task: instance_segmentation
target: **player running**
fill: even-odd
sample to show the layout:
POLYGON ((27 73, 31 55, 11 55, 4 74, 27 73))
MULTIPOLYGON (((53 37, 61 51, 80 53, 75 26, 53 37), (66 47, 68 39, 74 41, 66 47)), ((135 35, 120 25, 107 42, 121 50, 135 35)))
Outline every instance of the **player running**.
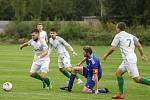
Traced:
POLYGON ((123 60, 121 64, 116 72, 117 80, 118 81, 119 93, 118 93, 114 96, 111 98, 116 99, 124 99, 123 90, 124 81, 123 76, 125 72, 129 72, 128 73, 133 79, 136 83, 144 84, 146 85, 150 85, 150 79, 149 79, 145 77, 141 77, 139 74, 137 66, 137 59, 136 55, 134 51, 135 47, 137 47, 139 51, 143 61, 146 61, 147 59, 146 55, 144 53, 143 48, 139 42, 139 40, 133 35, 126 32, 125 33, 126 24, 123 22, 119 22, 116 26, 117 35, 114 38, 111 44, 112 48, 111 46, 108 51, 104 56, 104 60, 106 60, 108 56, 112 54, 114 52, 117 47, 119 47, 121 52, 122 58, 123 60))
POLYGON ((101 80, 102 74, 102 70, 101 65, 99 60, 96 56, 95 53, 92 52, 92 48, 90 46, 86 46, 83 48, 84 56, 85 58, 75 67, 73 67, 70 78, 69 82, 67 87, 63 87, 59 89, 64 90, 66 90, 70 92, 72 91, 72 89, 74 81, 75 78, 77 73, 78 73, 84 76, 87 80, 87 81, 83 90, 84 93, 94 93, 96 94, 101 93, 105 93, 109 92, 107 88, 102 89, 98 89, 99 83, 100 78, 101 80), (87 65, 87 67, 83 67, 80 65, 84 63, 85 61, 87 65), (95 86, 95 90, 94 88, 95 86))
POLYGON ((38 23, 37 25, 37 29, 38 29, 40 33, 39 38, 45 40, 46 42, 47 43, 48 43, 48 39, 47 32, 43 30, 43 26, 42 23, 38 23))
POLYGON ((34 56, 33 61, 30 72, 31 73, 30 76, 36 79, 41 80, 43 84, 43 88, 47 87, 46 86, 50 89, 52 87, 51 85, 51 81, 50 83, 49 78, 46 77, 46 75, 49 70, 49 64, 50 60, 48 54, 48 47, 45 41, 41 39, 39 39, 39 31, 38 29, 34 29, 31 33, 32 33, 31 36, 32 34, 32 39, 25 43, 21 45, 20 44, 20 49, 21 49, 27 46, 32 46, 34 51, 34 56), (40 71, 40 76, 38 73, 39 69, 40 71))
MULTIPOLYGON (((65 76, 69 78, 70 77, 70 73, 69 72, 71 71, 72 65, 70 63, 70 56, 68 52, 65 47, 68 47, 73 54, 73 55, 77 56, 77 54, 71 46, 71 45, 67 43, 64 39, 58 36, 57 37, 57 33, 55 29, 53 27, 50 31, 50 34, 51 38, 49 38, 49 53, 51 53, 53 47, 54 48, 55 48, 56 51, 58 56, 58 61, 59 71, 65 75, 65 76), (63 69, 65 68, 68 70, 63 69)), ((83 82, 77 75, 76 77, 78 81, 77 84, 79 84, 83 83, 83 82)))

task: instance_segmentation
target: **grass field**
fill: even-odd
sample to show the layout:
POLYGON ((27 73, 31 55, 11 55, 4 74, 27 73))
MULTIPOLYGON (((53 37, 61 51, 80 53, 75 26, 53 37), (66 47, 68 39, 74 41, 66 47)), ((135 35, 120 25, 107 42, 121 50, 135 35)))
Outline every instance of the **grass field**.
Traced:
MULTIPOLYGON (((115 75, 115 71, 120 63, 121 63, 121 57, 118 49, 107 61, 105 61, 101 60, 103 71, 103 76, 101 80, 100 85, 101 88, 106 87, 111 91, 111 93, 105 94, 100 94, 96 95, 90 94, 85 94, 81 93, 83 86, 84 85, 77 85, 75 81, 75 83, 72 94, 64 91, 59 90, 59 86, 60 87, 66 84, 67 78, 61 74, 58 70, 57 62, 57 58, 56 54, 53 49, 53 51, 51 57, 51 62, 49 67, 50 69, 50 73, 49 71, 48 76, 53 82, 53 87, 51 91, 47 91, 46 89, 42 89, 42 85, 40 81, 33 79, 29 77, 29 72, 32 61, 32 51, 31 47, 26 48, 21 51, 18 46, 19 45, 7 45, 1 44, 0 47, 0 87, 2 87, 2 85, 5 81, 9 81, 12 82, 13 86, 13 90, 10 92, 4 92, 1 88, 0 91, 0 100, 111 100, 111 96, 113 96, 117 91, 117 84, 115 75)), ((130 77, 126 74, 125 75, 125 92, 126 100, 150 100, 150 87, 148 86, 141 85, 134 83, 130 77)), ((142 76, 146 76, 150 78, 150 62, 145 63, 141 62, 140 56, 138 60, 139 69, 141 73, 142 76)), ((72 65, 76 64, 83 58, 82 53, 82 46, 73 46, 79 55, 78 57, 72 57, 72 65)), ((101 58, 108 47, 100 46, 93 46, 94 50, 97 55, 101 58)), ((150 58, 150 47, 145 47, 146 55, 147 53, 150 58)), ((85 80, 81 75, 81 77, 85 82, 85 80)), ((139 52, 138 55, 139 57, 139 52)))

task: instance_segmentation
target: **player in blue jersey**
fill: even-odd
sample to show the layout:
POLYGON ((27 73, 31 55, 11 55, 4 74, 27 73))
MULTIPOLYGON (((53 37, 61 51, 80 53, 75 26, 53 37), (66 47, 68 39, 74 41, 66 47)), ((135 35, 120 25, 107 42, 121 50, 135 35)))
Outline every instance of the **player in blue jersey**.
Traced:
POLYGON ((72 67, 74 68, 72 69, 70 79, 67 87, 63 87, 59 89, 64 90, 66 90, 70 92, 72 91, 73 83, 77 73, 78 73, 84 76, 87 80, 87 81, 83 89, 83 92, 86 93, 94 93, 96 94, 101 93, 105 93, 109 92, 107 88, 102 89, 98 89, 99 83, 98 85, 100 78, 101 80, 102 74, 102 70, 101 65, 99 60, 96 56, 95 53, 92 52, 92 48, 90 46, 86 46, 83 48, 84 58, 76 67, 72 67), (87 65, 87 67, 83 67, 80 65, 84 63, 85 61, 87 65))

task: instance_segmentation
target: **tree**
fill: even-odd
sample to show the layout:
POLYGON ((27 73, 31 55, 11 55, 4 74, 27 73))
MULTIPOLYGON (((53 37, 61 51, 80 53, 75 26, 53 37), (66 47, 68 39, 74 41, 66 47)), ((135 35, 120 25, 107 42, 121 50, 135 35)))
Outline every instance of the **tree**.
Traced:
POLYGON ((27 0, 10 0, 10 2, 15 11, 15 19, 17 19, 17 21, 21 21, 25 19, 24 18, 26 14, 27 4, 27 0))
POLYGON ((10 4, 10 1, 12 0, 0 0, 0 13, 1 17, 0 15, 0 20, 12 20, 12 19, 15 14, 15 12, 13 8, 10 4))

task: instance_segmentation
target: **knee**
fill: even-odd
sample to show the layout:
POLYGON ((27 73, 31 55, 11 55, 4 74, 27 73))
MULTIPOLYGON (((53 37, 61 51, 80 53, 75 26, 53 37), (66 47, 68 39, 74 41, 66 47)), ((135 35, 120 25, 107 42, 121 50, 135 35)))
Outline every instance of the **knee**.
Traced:
POLYGON ((63 68, 59 68, 59 71, 62 72, 65 70, 63 68))
POLYGON ((34 77, 35 75, 35 73, 30 73, 30 77, 34 77))
POLYGON ((117 77, 121 77, 121 74, 117 71, 116 70, 116 75, 117 77))
POLYGON ((44 80, 45 78, 45 76, 44 75, 40 75, 41 79, 44 80))
POLYGON ((135 77, 134 79, 133 77, 134 82, 139 83, 141 78, 139 77, 135 77))

